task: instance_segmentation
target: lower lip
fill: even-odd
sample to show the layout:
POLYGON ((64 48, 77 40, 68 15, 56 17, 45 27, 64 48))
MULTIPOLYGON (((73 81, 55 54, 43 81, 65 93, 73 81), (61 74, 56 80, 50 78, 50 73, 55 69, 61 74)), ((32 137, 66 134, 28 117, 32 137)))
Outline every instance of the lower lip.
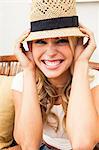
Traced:
POLYGON ((58 68, 59 68, 62 63, 62 62, 57 65, 53 66, 50 66, 42 62, 44 66, 46 66, 47 69, 54 70, 58 68))

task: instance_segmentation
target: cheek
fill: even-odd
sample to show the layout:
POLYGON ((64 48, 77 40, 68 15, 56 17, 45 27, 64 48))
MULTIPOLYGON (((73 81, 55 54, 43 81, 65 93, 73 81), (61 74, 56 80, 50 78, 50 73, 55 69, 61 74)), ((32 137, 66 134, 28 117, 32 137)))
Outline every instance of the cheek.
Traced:
POLYGON ((72 59, 73 59, 73 54, 71 49, 68 45, 65 50, 67 52, 65 54, 67 58, 72 59))

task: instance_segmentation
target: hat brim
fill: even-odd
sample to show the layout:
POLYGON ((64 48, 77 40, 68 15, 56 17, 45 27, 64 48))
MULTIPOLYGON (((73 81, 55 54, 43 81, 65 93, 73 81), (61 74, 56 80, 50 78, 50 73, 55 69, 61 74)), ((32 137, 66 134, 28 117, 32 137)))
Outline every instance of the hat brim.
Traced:
POLYGON ((59 29, 47 30, 34 32, 30 32, 29 36, 23 41, 30 41, 38 39, 50 38, 61 37, 71 36, 80 37, 84 37, 85 35, 80 31, 78 27, 73 27, 69 28, 63 28, 59 29))

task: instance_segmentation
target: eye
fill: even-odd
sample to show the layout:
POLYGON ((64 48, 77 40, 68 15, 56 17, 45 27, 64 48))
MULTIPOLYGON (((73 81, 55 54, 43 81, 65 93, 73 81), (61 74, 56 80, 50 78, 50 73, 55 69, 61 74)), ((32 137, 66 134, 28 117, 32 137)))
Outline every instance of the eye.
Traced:
POLYGON ((59 39, 55 42, 57 43, 61 43, 59 44, 64 43, 68 43, 69 42, 68 39, 59 39))
POLYGON ((36 40, 35 43, 38 44, 47 44, 47 42, 43 40, 36 40))

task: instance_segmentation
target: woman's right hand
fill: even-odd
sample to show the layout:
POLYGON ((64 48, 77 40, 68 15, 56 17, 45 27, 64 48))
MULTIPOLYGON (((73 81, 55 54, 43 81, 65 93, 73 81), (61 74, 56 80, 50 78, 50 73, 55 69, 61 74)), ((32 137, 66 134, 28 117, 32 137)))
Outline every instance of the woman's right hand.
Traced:
POLYGON ((25 39, 26 38, 27 38, 30 33, 30 31, 26 31, 26 32, 21 35, 23 36, 19 36, 21 37, 17 40, 15 47, 15 54, 22 67, 23 70, 27 70, 25 69, 35 71, 35 63, 33 59, 32 49, 32 45, 30 41, 28 44, 29 48, 29 51, 25 51, 25 50, 22 43, 25 39))

